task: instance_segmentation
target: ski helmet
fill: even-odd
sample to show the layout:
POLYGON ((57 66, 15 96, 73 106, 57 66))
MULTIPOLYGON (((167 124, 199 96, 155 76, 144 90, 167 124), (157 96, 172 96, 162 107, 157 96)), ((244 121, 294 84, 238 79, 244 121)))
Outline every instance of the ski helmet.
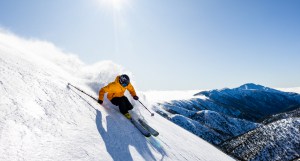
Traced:
POLYGON ((123 74, 119 77, 119 83, 124 87, 128 86, 129 82, 130 84, 130 80, 128 76, 129 75, 123 74))

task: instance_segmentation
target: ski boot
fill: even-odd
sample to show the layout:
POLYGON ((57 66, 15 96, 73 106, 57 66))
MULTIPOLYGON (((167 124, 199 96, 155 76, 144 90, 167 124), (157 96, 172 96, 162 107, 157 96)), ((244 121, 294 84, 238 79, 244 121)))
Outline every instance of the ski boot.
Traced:
POLYGON ((125 117, 130 120, 132 119, 131 115, 129 113, 125 113, 127 114, 124 114, 125 117))

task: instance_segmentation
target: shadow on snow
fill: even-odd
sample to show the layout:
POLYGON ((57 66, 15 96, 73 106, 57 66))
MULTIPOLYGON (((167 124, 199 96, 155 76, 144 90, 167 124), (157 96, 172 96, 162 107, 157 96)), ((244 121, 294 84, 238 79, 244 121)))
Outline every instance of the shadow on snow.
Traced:
POLYGON ((104 142, 108 153, 110 154, 114 161, 123 160, 125 160, 132 161, 133 159, 130 152, 129 147, 130 145, 134 147, 145 160, 155 160, 155 159, 148 146, 147 147, 147 142, 146 138, 143 137, 145 136, 137 137, 134 135, 124 135, 124 133, 122 133, 122 129, 119 129, 114 119, 109 114, 106 118, 107 128, 107 130, 104 129, 102 125, 102 115, 100 111, 96 110, 97 114, 96 116, 96 120, 97 128, 104 142))

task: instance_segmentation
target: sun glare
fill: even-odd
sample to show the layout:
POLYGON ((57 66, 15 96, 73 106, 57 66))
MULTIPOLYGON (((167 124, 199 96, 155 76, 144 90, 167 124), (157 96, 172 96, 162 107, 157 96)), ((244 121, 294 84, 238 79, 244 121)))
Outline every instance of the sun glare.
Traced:
POLYGON ((116 11, 120 11, 124 9, 124 6, 125 8, 127 4, 128 6, 129 0, 99 0, 101 4, 101 5, 111 8, 116 11))

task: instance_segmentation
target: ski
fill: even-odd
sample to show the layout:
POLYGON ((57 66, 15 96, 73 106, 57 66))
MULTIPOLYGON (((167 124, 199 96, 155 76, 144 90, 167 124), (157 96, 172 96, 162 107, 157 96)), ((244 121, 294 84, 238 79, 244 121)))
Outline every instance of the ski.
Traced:
POLYGON ((150 137, 151 135, 151 133, 140 124, 140 123, 133 119, 130 119, 130 120, 135 127, 146 137, 150 137))
POLYGON ((159 134, 159 132, 158 132, 150 126, 145 122, 143 120, 139 119, 138 118, 139 123, 152 135, 154 136, 158 136, 159 134))

